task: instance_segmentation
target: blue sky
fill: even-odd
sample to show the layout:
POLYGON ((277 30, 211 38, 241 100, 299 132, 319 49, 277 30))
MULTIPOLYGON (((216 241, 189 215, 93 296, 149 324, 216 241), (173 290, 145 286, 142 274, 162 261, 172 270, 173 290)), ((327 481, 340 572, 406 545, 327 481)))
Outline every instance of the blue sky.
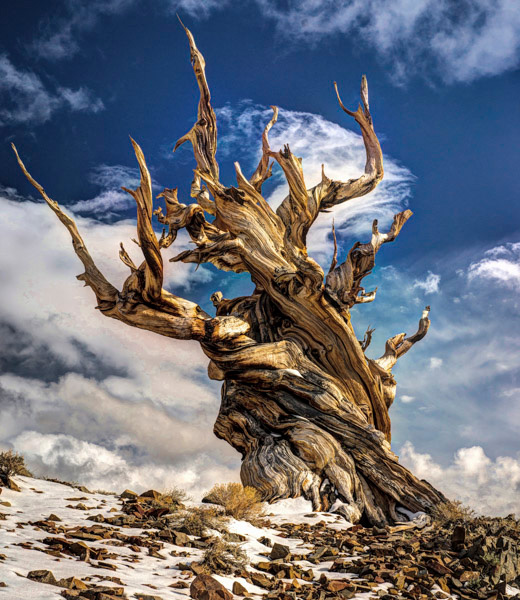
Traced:
MULTIPOLYGON (((402 330, 411 332, 424 305, 432 304, 430 333, 397 366, 398 395, 392 410, 394 448, 404 462, 451 494, 488 512, 520 511, 517 492, 520 485, 520 346, 517 296, 520 288, 520 250, 518 188, 520 10, 516 2, 401 0, 277 2, 273 0, 222 1, 180 0, 54 0, 46 3, 23 1, 4 7, 0 48, 0 201, 2 205, 0 395, 0 445, 25 452, 35 470, 103 487, 183 484, 196 493, 218 480, 237 480, 238 457, 230 447, 214 438, 211 431, 219 400, 219 387, 207 380, 205 359, 195 344, 167 341, 105 321, 94 309, 93 297, 74 279, 80 268, 66 235, 20 173, 8 144, 14 140, 29 169, 53 197, 75 214, 92 252, 117 283, 126 275, 116 256, 120 240, 130 251, 134 213, 133 200, 118 188, 135 184, 136 172, 129 134, 142 145, 157 188, 179 186, 181 198, 187 199, 194 161, 187 145, 172 156, 173 143, 190 128, 196 113, 197 94, 186 38, 175 16, 176 11, 190 27, 204 56, 219 127, 219 158, 223 182, 233 184, 233 160, 239 160, 244 171, 252 170, 260 147, 260 133, 273 103, 280 107, 280 120, 272 131, 272 147, 288 142, 302 158, 308 186, 315 184, 322 161, 331 177, 346 179, 358 175, 365 159, 358 131, 337 105, 331 82, 338 81, 344 103, 356 107, 361 74, 368 77, 372 113, 386 159, 386 179, 374 193, 337 208, 335 217, 341 254, 359 239, 365 241, 373 217, 387 225, 393 213, 407 206, 415 212, 396 242, 381 250, 371 282, 379 287, 375 303, 356 307, 352 318, 360 338, 369 323, 377 329, 370 352, 381 353, 386 338, 402 330)), ((169 274, 168 286, 210 310, 209 295, 219 288, 228 298, 250 291, 248 278, 175 264, 169 274)), ((331 258, 330 215, 322 215, 310 237, 310 251, 326 266, 331 258)), ((273 205, 284 195, 283 179, 277 174, 264 188, 273 205)), ((188 243, 181 235, 174 253, 188 243)))

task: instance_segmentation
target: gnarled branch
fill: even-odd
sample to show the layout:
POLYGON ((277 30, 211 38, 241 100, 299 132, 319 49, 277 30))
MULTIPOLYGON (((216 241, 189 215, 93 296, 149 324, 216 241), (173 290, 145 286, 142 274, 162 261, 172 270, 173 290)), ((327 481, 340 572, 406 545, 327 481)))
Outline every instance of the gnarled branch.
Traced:
POLYGON ((403 226, 413 213, 409 209, 395 215, 390 229, 388 233, 379 232, 377 219, 373 221, 371 241, 365 244, 357 242, 349 252, 345 261, 330 271, 326 278, 326 289, 332 298, 341 305, 349 308, 355 304, 374 301, 377 289, 367 293, 361 285, 363 278, 370 274, 375 264, 375 256, 382 244, 394 241, 403 226))

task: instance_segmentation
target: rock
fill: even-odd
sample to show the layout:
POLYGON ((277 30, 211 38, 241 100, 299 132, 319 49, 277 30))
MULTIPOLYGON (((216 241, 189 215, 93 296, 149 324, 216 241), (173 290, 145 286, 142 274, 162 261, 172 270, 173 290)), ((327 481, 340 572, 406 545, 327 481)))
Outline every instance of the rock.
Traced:
POLYGON ((84 582, 79 579, 75 577, 70 577, 65 579, 60 579, 57 583, 58 586, 66 588, 70 590, 87 590, 88 586, 84 582))
POLYGON ((250 573, 250 578, 253 584, 259 587, 266 589, 271 589, 273 586, 273 580, 265 575, 260 573, 250 573))
POLYGON ((47 521, 60 522, 62 521, 62 519, 58 517, 58 516, 54 514, 50 514, 48 518, 47 517, 47 521))
POLYGON ((79 557, 79 559, 86 562, 90 559, 90 549, 88 545, 83 542, 75 542, 68 547, 69 552, 79 557))
POLYGON ((330 580, 327 584, 326 588, 328 591, 335 592, 339 592, 349 587, 352 587, 350 583, 346 581, 336 580, 330 580))
POLYGON ((21 492, 21 488, 15 483, 13 479, 9 478, 7 478, 7 486, 10 490, 18 492, 21 492))
POLYGON ((191 584, 190 589, 190 597, 196 600, 233 600, 233 595, 218 581, 209 575, 205 574, 197 575, 191 584))
POLYGON ((258 538, 257 542, 261 543, 267 547, 272 547, 272 541, 268 538, 264 536, 258 538))
POLYGON ((143 498, 150 499, 158 501, 160 499, 161 495, 160 493, 155 490, 152 489, 145 492, 138 497, 143 498))
POLYGON ((138 600, 163 600, 162 597, 155 595, 144 594, 140 593, 137 593, 133 596, 138 600))
POLYGON ((135 499, 138 495, 138 494, 128 489, 125 490, 125 491, 121 493, 119 497, 122 499, 135 499))
POLYGON ((188 535, 182 532, 178 531, 172 531, 171 534, 172 534, 173 544, 179 546, 183 547, 189 545, 191 541, 188 535))
POLYGON ((454 550, 458 550, 460 546, 465 543, 466 537, 466 528, 460 525, 456 525, 454 529, 451 538, 451 545, 454 550))
POLYGON ((272 560, 280 559, 284 559, 290 554, 290 550, 289 546, 284 545, 277 543, 275 543, 272 548, 269 558, 272 560))
POLYGON ((240 582, 236 581, 234 581, 232 589, 233 594, 240 596, 246 597, 250 595, 248 591, 240 582))
POLYGON ((180 580, 173 583, 168 586, 169 587, 177 589, 184 589, 189 587, 189 584, 184 581, 183 581, 180 580))
POLYGON ((59 585, 54 575, 51 571, 47 570, 35 570, 27 573, 27 578, 38 582, 56 586, 59 585))

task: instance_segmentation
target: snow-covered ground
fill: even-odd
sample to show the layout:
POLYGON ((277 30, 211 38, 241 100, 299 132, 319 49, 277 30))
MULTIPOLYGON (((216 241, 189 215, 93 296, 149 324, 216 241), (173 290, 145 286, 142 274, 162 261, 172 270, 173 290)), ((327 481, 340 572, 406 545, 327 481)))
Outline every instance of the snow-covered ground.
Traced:
MULTIPOLYGON (((189 597, 189 587, 178 589, 169 586, 179 581, 189 584, 194 575, 182 570, 177 565, 201 560, 203 550, 176 546, 166 542, 160 552, 162 559, 149 555, 145 547, 136 552, 114 539, 88 540, 88 546, 95 548, 103 547, 116 556, 103 562, 115 565, 116 570, 101 568, 95 560, 86 562, 72 556, 57 557, 41 551, 50 548, 41 542, 52 535, 35 524, 46 519, 52 514, 62 520, 56 524, 67 529, 78 527, 103 527, 104 523, 94 523, 87 518, 100 514, 107 518, 120 512, 122 503, 118 496, 83 492, 65 485, 44 480, 16 476, 15 480, 21 489, 20 493, 3 488, 0 498, 0 595, 0 600, 49 600, 60 597, 61 588, 27 579, 28 572, 36 570, 50 570, 57 579, 75 577, 91 584, 119 587, 111 578, 119 578, 128 598, 135 598, 140 594, 156 595, 164 600, 189 597), (67 507, 84 504, 88 510, 67 507), (171 556, 172 552, 188 554, 184 556, 171 556)), ((271 540, 289 546, 292 554, 304 555, 313 549, 299 539, 293 539, 280 535, 275 526, 287 523, 316 523, 323 520, 333 529, 347 528, 351 525, 335 514, 312 514, 310 504, 302 500, 280 502, 268 507, 267 514, 276 529, 258 528, 247 522, 230 519, 228 531, 246 536, 246 541, 241 544, 252 564, 266 560, 267 547, 257 540, 265 536, 271 540)), ((329 572, 332 561, 315 564, 302 560, 293 564, 306 568, 312 568, 317 579, 324 573, 330 579, 355 577, 340 573, 329 572)), ((267 592, 242 578, 215 575, 230 591, 234 581, 238 581, 258 599, 267 592)), ((143 535, 144 529, 109 526, 127 535, 143 535)), ((56 532, 55 537, 67 537, 64 533, 56 532)), ((368 598, 369 594, 357 594, 358 598, 368 598)))

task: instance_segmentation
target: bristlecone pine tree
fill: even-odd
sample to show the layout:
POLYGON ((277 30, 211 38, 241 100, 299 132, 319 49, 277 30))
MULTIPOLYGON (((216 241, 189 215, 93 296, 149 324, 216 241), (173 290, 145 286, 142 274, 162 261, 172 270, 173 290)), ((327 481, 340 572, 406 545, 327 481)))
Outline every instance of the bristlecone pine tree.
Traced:
POLYGON ((374 300, 375 292, 364 291, 363 280, 374 267, 375 256, 382 244, 393 241, 412 214, 408 209, 396 215, 388 232, 380 232, 374 220, 370 242, 356 242, 340 265, 335 252, 328 274, 307 254, 306 235, 320 212, 371 192, 383 178, 383 157, 369 109, 367 82, 363 76, 361 87, 361 104, 356 111, 347 110, 338 95, 339 106, 360 125, 366 151, 365 173, 346 182, 330 180, 323 171, 321 182, 308 190, 300 161, 287 146, 276 152, 269 146, 268 133, 277 120, 277 108, 262 135, 262 155, 255 172, 248 179, 235 162, 237 186, 225 186, 219 179, 219 167, 216 160, 217 128, 205 74, 205 62, 190 31, 186 29, 193 68, 200 92, 197 122, 176 144, 175 149, 187 141, 192 143, 196 165, 191 191, 194 204, 179 203, 176 189, 166 189, 158 196, 164 200, 167 212, 153 208, 151 179, 141 147, 132 140, 141 175, 140 187, 126 190, 136 200, 138 242, 145 260, 137 267, 121 244, 120 257, 131 271, 121 290, 116 289, 97 268, 74 222, 30 175, 13 147, 22 170, 72 236, 74 249, 86 271, 77 277, 94 290, 100 312, 123 323, 176 339, 197 340, 209 359, 208 377, 223 382, 221 406, 213 431, 242 454, 241 478, 244 485, 255 487, 266 501, 302 496, 311 500, 315 510, 328 510, 334 502, 350 520, 380 525, 401 520, 396 507, 429 512, 444 499, 442 494, 404 468, 390 449, 391 426, 388 412, 397 391, 392 369, 397 360, 427 334, 429 306, 424 310, 415 335, 398 334, 387 341, 384 354, 375 361, 364 356, 373 332, 369 330, 359 342, 351 323, 350 307, 374 300), (218 291, 211 296, 217 315, 212 317, 194 303, 163 290, 163 250, 170 247, 183 227, 197 247, 170 258, 170 262, 211 263, 223 271, 249 272, 255 289, 251 296, 227 299, 218 291), (273 159, 283 169, 290 192, 275 212, 262 195, 262 185, 272 174, 273 159), (152 215, 166 228, 158 239, 152 225, 152 215))

